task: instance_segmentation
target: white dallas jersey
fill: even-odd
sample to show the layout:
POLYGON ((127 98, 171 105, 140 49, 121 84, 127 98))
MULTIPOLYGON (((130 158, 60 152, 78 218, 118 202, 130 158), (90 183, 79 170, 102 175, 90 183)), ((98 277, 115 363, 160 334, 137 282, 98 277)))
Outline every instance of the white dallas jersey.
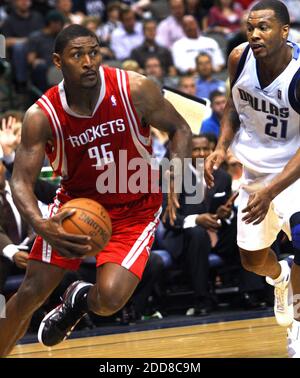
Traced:
POLYGON ((255 58, 249 44, 245 44, 246 47, 240 59, 238 66, 236 77, 232 84, 232 92, 234 104, 240 119, 240 128, 236 134, 231 146, 232 151, 246 168, 263 173, 276 173, 281 171, 300 146, 300 102, 296 100, 295 92, 296 84, 300 76, 300 49, 298 45, 288 42, 293 48, 293 58, 283 72, 270 84, 266 87, 261 87, 258 75, 255 58))

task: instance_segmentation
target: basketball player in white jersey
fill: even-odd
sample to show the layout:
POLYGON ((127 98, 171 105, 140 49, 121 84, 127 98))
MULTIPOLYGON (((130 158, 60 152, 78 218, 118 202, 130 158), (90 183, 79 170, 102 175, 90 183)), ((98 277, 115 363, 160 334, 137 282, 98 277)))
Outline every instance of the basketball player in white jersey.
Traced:
MULTIPOLYGON (((278 180, 274 178, 280 173, 296 153, 300 145, 300 95, 300 84, 297 80, 300 76, 300 49, 298 45, 290 43, 287 39, 289 31, 290 18, 286 7, 282 2, 275 0, 259 1, 251 10, 247 22, 247 33, 248 43, 243 44, 234 49, 229 58, 228 65, 231 84, 231 95, 228 100, 221 126, 221 133, 216 150, 206 161, 205 175, 208 186, 213 185, 212 171, 218 168, 225 157, 229 146, 244 166, 245 182, 240 193, 240 204, 238 214, 238 234, 237 239, 244 268, 266 277, 267 281, 275 287, 275 315, 278 323, 283 326, 290 326, 288 333, 288 353, 290 357, 300 357, 300 313, 293 312, 293 301, 292 286, 295 294, 300 294, 300 229, 300 179, 291 185, 287 184, 279 189, 278 180), (280 230, 284 230, 287 235, 292 239, 295 257, 293 270, 292 285, 290 284, 290 269, 286 261, 278 262, 275 254, 270 248, 280 230), (269 190, 270 182, 277 192, 269 190), (260 189, 258 198, 256 191, 260 189)), ((298 309, 295 300, 294 309, 298 309)))

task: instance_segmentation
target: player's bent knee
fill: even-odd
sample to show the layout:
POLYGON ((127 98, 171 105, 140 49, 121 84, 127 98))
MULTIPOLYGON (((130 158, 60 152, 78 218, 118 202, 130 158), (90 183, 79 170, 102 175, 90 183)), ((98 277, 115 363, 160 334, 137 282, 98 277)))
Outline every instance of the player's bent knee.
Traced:
POLYGON ((292 242, 294 249, 294 263, 298 265, 300 265, 300 212, 296 212, 298 213, 293 214, 290 219, 290 226, 291 230, 292 242))
POLYGON ((93 296, 91 310, 95 313, 102 316, 108 316, 112 315, 118 311, 127 303, 128 297, 124 295, 117 290, 113 288, 101 288, 101 291, 97 290, 97 294, 93 296))

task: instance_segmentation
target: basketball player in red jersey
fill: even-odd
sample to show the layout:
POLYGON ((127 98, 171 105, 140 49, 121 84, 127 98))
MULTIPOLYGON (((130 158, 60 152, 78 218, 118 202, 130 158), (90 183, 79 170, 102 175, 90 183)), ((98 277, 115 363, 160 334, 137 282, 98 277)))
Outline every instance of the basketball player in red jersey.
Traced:
MULTIPOLYGON (((191 156, 191 132, 186 122, 163 97, 158 87, 146 78, 138 74, 100 66, 99 42, 93 33, 78 25, 71 25, 62 31, 56 39, 53 59, 55 64, 63 73, 63 82, 47 91, 26 113, 22 130, 22 140, 16 156, 12 185, 15 202, 21 213, 33 227, 38 235, 30 255, 26 276, 20 288, 7 304, 6 319, 0 319, 0 356, 7 355, 20 337, 24 335, 33 313, 46 299, 62 279, 66 269, 77 270, 81 261, 80 257, 89 251, 89 237, 65 233, 60 222, 75 211, 57 213, 62 204, 73 198, 86 197, 99 201, 109 212, 112 221, 113 235, 108 245, 97 257, 97 281, 95 285, 83 282, 75 282, 66 291, 62 304, 50 312, 42 321, 38 336, 43 345, 52 346, 64 340, 87 310, 103 316, 109 316, 123 307, 134 291, 142 275, 148 256, 161 208, 161 193, 135 193, 117 188, 117 193, 102 193, 99 177, 113 162, 117 168, 122 163, 119 159, 119 150, 126 151, 128 160, 141 157, 149 163, 151 153, 149 124, 169 133, 172 157, 182 158, 191 156), (42 166, 45 150, 55 172, 62 176, 62 182, 47 219, 43 219, 38 207, 33 188, 42 166)), ((174 219, 175 209, 178 204, 176 194, 170 192, 168 210, 170 218, 174 219)), ((117 185, 122 178, 117 171, 117 185)), ((128 182, 134 170, 128 171, 128 182)))

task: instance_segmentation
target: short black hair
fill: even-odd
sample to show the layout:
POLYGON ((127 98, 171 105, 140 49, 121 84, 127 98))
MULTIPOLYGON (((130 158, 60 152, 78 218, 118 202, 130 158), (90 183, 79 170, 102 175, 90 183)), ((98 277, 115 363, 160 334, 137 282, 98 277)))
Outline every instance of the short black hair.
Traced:
POLYGON ((95 38, 100 46, 100 42, 96 34, 88 29, 80 25, 76 24, 72 24, 61 31, 57 36, 55 40, 54 48, 54 52, 58 54, 62 54, 66 46, 69 42, 70 41, 79 37, 90 37, 88 36, 95 38))
POLYGON ((216 97, 218 97, 222 96, 222 97, 226 96, 226 93, 219 90, 215 90, 211 92, 209 98, 209 99, 211 102, 212 103, 216 97))
POLYGON ((254 11, 270 9, 274 11, 276 19, 283 25, 290 25, 290 18, 288 10, 285 4, 282 2, 278 0, 261 0, 251 8, 250 12, 254 11))
POLYGON ((201 133, 201 132, 200 130, 200 134, 195 137, 202 138, 208 139, 209 143, 213 143, 214 144, 214 148, 215 148, 218 142, 218 140, 217 136, 213 133, 201 133))
POLYGON ((47 13, 45 18, 45 22, 47 26, 52 22, 59 22, 63 25, 65 24, 66 20, 63 14, 58 11, 54 10, 52 10, 47 13))
POLYGON ((147 25, 151 23, 155 23, 157 26, 157 22, 154 18, 150 18, 143 21, 143 31, 145 31, 146 24, 147 25))

